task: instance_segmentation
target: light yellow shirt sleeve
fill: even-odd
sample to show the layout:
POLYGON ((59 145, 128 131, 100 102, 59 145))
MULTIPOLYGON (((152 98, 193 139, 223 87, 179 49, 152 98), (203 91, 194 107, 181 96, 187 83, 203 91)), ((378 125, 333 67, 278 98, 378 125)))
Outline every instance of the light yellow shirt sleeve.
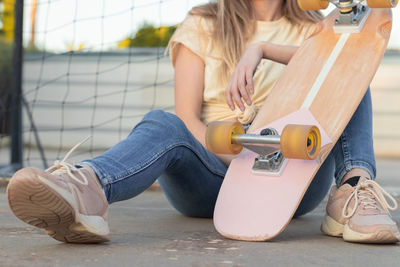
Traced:
POLYGON ((175 65, 176 58, 180 43, 184 45, 193 52, 197 55, 205 62, 205 58, 207 54, 210 40, 211 36, 210 26, 206 19, 199 16, 195 16, 189 15, 179 26, 171 38, 169 46, 170 58, 174 67, 175 65))

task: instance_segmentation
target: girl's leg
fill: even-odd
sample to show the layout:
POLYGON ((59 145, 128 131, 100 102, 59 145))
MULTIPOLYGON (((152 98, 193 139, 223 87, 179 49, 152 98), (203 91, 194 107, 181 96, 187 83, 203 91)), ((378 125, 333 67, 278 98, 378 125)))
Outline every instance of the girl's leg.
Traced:
POLYGON ((14 214, 22 220, 37 227, 44 228, 47 234, 62 242, 91 243, 109 241, 108 215, 108 202, 114 202, 134 197, 148 187, 165 171, 169 178, 161 179, 167 195, 177 209, 186 215, 210 217, 213 212, 215 200, 227 167, 217 158, 203 147, 191 134, 180 119, 174 115, 159 111, 152 111, 145 116, 127 138, 97 158, 85 161, 75 166, 63 160, 55 162, 53 166, 45 171, 34 168, 25 168, 19 171, 13 176, 7 189, 9 203, 14 214))
POLYGON ((158 180, 166 197, 175 209, 184 215, 192 217, 212 218, 216 201, 223 179, 224 175, 216 175, 211 172, 199 162, 201 164, 187 164, 191 157, 193 160, 193 153, 189 150, 187 150, 182 153, 183 160, 177 165, 163 173, 158 180))
POLYGON ((294 216, 300 216, 316 208, 324 198, 328 192, 334 176, 338 187, 342 183, 343 177, 348 178, 357 175, 366 173, 374 180, 376 171, 372 137, 372 108, 370 91, 369 88, 350 121, 328 157, 317 173, 313 180, 297 210, 294 216))
POLYGON ((374 181, 376 174, 376 170, 372 136, 372 108, 370 90, 368 89, 358 108, 332 151, 335 159, 336 170, 335 171, 336 186, 332 188, 328 201, 326 209, 326 215, 322 224, 321 229, 324 233, 334 236, 342 236, 344 240, 353 242, 374 243, 394 243, 400 241, 400 234, 396 224, 392 219, 388 210, 397 208, 396 201, 392 198, 392 206, 382 199, 384 190, 374 181))
POLYGON ((208 151, 197 141, 184 124, 177 116, 159 110, 155 110, 148 113, 139 124, 135 127, 127 138, 116 145, 102 155, 91 160, 82 161, 82 164, 87 164, 96 172, 103 186, 107 199, 110 203, 131 198, 142 192, 152 184, 159 177, 163 174, 160 183, 172 205, 179 211, 187 216, 212 217, 215 201, 227 168, 217 157, 208 151))
POLYGON ((343 183, 343 178, 347 179, 353 176, 364 176, 368 175, 373 181, 376 176, 376 167, 373 144, 372 127, 372 107, 370 90, 369 88, 360 104, 340 138, 334 147, 333 152, 335 159, 336 166, 335 175, 336 185, 339 186, 343 183))
POLYGON ((306 192, 295 213, 294 217, 301 216, 315 209, 323 200, 329 191, 332 183, 334 174, 335 166, 334 158, 331 151, 330 154, 318 171, 306 192))

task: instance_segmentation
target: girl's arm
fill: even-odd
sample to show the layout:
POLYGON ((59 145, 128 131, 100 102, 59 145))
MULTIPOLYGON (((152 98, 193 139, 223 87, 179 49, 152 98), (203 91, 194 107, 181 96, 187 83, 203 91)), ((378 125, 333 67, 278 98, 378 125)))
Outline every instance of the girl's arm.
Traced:
POLYGON ((252 103, 248 93, 253 94, 254 92, 253 75, 262 58, 267 59, 283 64, 287 64, 299 47, 293 46, 288 46, 272 44, 267 42, 261 42, 250 45, 243 55, 237 66, 232 74, 225 93, 226 99, 229 106, 233 111, 235 108, 235 103, 243 112, 245 108, 242 99, 249 105, 252 103))
MULTIPOLYGON (((175 111, 177 116, 182 119, 188 129, 201 144, 206 147, 205 141, 206 125, 201 120, 201 112, 203 100, 204 80, 204 63, 202 59, 182 44, 180 44, 175 63, 175 73, 174 77, 175 83, 175 111)), ((233 156, 221 155, 217 155, 227 166, 233 158, 233 156)))
POLYGON ((292 57, 294 55, 298 48, 297 46, 292 46, 278 45, 266 42, 259 42, 258 45, 262 51, 263 53, 262 57, 273 61, 287 65, 292 57))
POLYGON ((206 126, 200 119, 203 98, 204 78, 204 64, 203 60, 181 43, 176 57, 174 78, 175 82, 175 112, 178 117, 183 120, 186 126, 200 143, 205 147, 205 136, 206 126))

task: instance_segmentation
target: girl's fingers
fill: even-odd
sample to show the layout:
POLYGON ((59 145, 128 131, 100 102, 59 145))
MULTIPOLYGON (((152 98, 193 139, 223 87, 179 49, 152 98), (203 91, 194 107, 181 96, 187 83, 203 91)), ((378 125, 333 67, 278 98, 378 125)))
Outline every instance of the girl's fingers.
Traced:
POLYGON ((244 111, 245 110, 243 102, 242 103, 241 98, 237 90, 234 90, 233 93, 233 99, 237 105, 240 109, 242 111, 244 111))
POLYGON ((253 75, 252 71, 247 68, 239 67, 233 73, 230 80, 228 85, 225 91, 225 95, 227 103, 229 107, 232 111, 235 110, 235 104, 242 111, 246 110, 242 99, 249 105, 253 104, 249 95, 249 91, 252 95, 254 92, 254 88, 252 76, 253 75))
POLYGON ((233 98, 233 99, 236 104, 240 109, 240 110, 244 111, 244 105, 241 99, 241 97, 239 93, 238 86, 238 81, 237 79, 238 73, 236 70, 234 77, 234 78, 231 85, 231 94, 233 98))
POLYGON ((254 88, 253 77, 253 73, 249 68, 246 72, 246 76, 245 79, 246 77, 247 89, 249 90, 250 94, 254 94, 254 88))
POLYGON ((248 105, 251 105, 251 102, 250 97, 249 97, 245 86, 246 82, 245 71, 243 70, 239 72, 238 80, 237 85, 238 83, 238 88, 237 88, 239 91, 241 96, 245 101, 248 105))

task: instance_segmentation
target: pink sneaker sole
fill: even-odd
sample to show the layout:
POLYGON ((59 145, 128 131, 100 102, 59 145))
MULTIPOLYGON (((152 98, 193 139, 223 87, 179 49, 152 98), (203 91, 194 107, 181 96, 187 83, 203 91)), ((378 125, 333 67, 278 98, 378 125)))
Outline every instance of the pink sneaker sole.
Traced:
POLYGON ((109 232, 107 223, 100 216, 87 216, 79 213, 74 209, 72 204, 70 203, 55 190, 47 185, 34 175, 26 172, 12 178, 8 186, 7 191, 8 199, 11 210, 21 220, 36 227, 43 228, 48 235, 61 242, 82 243, 96 243, 109 241, 109 232))
POLYGON ((395 233, 387 228, 383 228, 374 232, 369 234, 361 233, 354 231, 346 224, 344 227, 343 234, 343 238, 344 240, 349 242, 366 243, 377 243, 386 244, 395 243, 399 241, 400 235, 399 233, 395 233))
POLYGON ((373 233, 366 234, 357 232, 352 230, 347 224, 343 225, 331 218, 330 216, 326 215, 323 222, 321 226, 321 231, 326 234, 330 236, 339 237, 343 237, 344 240, 349 242, 364 243, 376 243, 387 244, 399 242, 400 238, 400 233, 395 233, 387 228, 383 228, 373 233))

